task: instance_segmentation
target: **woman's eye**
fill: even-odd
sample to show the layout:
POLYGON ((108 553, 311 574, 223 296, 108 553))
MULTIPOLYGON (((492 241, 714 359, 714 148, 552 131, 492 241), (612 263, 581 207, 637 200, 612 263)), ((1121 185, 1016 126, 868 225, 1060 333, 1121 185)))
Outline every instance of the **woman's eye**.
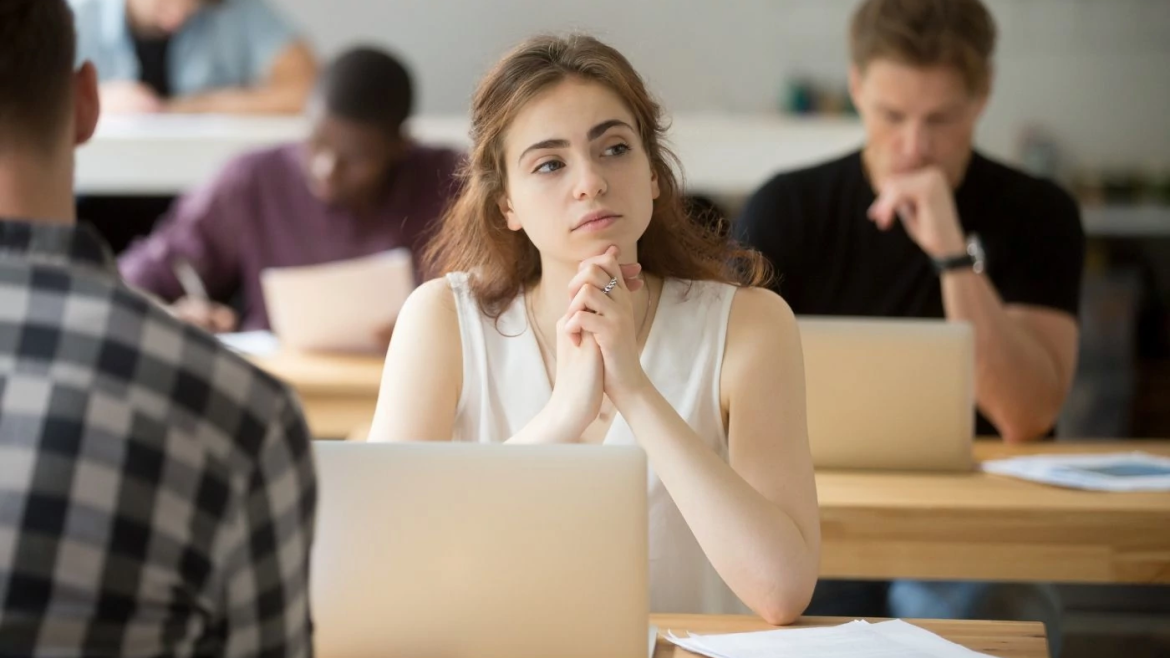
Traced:
POLYGON ((555 160, 550 160, 539 165, 534 171, 534 173, 551 173, 565 167, 562 162, 555 160))
POLYGON ((608 155, 623 155, 631 150, 628 145, 623 143, 619 143, 606 149, 605 154, 608 155))

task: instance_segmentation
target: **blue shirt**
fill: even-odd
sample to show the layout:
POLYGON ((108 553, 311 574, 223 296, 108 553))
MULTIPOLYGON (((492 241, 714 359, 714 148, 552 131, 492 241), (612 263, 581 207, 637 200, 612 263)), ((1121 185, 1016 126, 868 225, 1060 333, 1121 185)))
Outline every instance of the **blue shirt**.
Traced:
MULTIPOLYGON (((176 97, 232 87, 251 87, 267 77, 277 55, 298 37, 292 25, 262 0, 225 0, 220 4, 202 8, 172 36, 168 61, 171 90, 176 97)), ((78 64, 89 59, 97 68, 100 81, 139 80, 140 68, 126 14, 126 0, 68 0, 74 12, 78 43, 78 64)))

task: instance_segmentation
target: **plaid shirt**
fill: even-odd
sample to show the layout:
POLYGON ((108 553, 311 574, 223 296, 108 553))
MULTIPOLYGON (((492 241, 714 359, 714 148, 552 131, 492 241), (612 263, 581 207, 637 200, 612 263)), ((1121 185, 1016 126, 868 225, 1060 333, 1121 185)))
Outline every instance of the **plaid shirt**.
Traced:
POLYGON ((181 323, 119 282, 113 259, 102 242, 86 229, 0 222, 0 656, 102 657, 107 656, 312 656, 307 572, 316 502, 316 483, 309 437, 297 403, 287 388, 220 346, 212 336, 181 323))

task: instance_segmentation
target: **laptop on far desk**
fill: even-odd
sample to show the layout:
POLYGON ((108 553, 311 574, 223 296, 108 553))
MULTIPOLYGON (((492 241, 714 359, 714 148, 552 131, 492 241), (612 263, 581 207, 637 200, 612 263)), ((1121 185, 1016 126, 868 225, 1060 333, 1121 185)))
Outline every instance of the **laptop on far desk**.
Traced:
POLYGON ((968 471, 973 469, 972 441, 974 430, 974 337, 971 325, 935 320, 824 318, 806 316, 798 319, 804 353, 809 441, 816 468, 935 471, 968 471))
POLYGON ((569 445, 545 446, 501 446, 455 443, 382 444, 317 442, 315 446, 320 492, 311 586, 317 653, 324 658, 646 658, 648 638, 647 461, 640 448, 569 445))

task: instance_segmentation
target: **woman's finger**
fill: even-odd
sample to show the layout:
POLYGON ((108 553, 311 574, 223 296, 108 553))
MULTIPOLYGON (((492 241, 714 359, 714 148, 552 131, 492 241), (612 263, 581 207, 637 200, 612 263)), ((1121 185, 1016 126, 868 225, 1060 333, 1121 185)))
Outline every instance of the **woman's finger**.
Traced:
POLYGON ((580 333, 585 332, 592 334, 595 338, 601 338, 608 337, 612 332, 612 324, 610 320, 602 316, 586 311, 577 311, 570 316, 566 324, 566 329, 572 331, 580 333))
POLYGON ((570 298, 575 297, 584 286, 589 285, 600 289, 604 289, 611 279, 610 274, 597 264, 590 263, 582 265, 582 267, 569 283, 568 290, 570 298))
POLYGON ((589 284, 582 287, 571 302, 565 314, 571 316, 574 312, 584 311, 604 315, 612 316, 619 313, 619 308, 615 300, 598 288, 589 284))

